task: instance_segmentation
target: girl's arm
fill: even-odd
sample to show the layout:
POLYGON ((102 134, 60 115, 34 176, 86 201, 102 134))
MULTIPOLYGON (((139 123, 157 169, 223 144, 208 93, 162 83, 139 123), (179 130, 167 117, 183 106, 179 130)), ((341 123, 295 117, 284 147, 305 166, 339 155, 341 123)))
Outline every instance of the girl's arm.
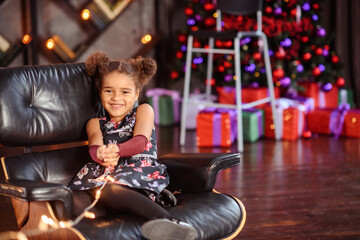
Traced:
POLYGON ((134 128, 134 132, 133 136, 141 135, 145 136, 149 141, 152 133, 152 129, 154 128, 154 112, 152 108, 149 104, 141 104, 138 108, 137 110, 135 127, 134 128))
POLYGON ((97 118, 93 118, 88 121, 86 129, 88 137, 89 145, 89 153, 92 159, 102 165, 106 167, 111 166, 116 166, 119 159, 119 158, 118 154, 113 152, 114 151, 109 151, 103 143, 103 136, 100 127, 99 119, 97 118))

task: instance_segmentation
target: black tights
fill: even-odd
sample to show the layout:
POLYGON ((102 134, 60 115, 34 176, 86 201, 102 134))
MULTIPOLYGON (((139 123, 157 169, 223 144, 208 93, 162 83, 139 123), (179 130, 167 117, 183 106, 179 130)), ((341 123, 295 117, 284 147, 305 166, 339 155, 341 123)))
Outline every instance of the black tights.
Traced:
MULTIPOLYGON (((97 207, 93 209, 96 215, 99 216, 104 215, 104 211, 118 210, 123 211, 134 213, 149 220, 156 218, 172 218, 168 211, 158 204, 146 196, 134 190, 121 186, 122 185, 108 183, 101 191, 101 195, 97 207)), ((89 206, 91 202, 89 195, 87 195, 85 191, 76 191, 76 196, 77 196, 74 200, 75 214, 80 214, 82 210, 79 212, 80 209, 75 205, 89 206), (88 205, 83 205, 86 203, 88 205)))

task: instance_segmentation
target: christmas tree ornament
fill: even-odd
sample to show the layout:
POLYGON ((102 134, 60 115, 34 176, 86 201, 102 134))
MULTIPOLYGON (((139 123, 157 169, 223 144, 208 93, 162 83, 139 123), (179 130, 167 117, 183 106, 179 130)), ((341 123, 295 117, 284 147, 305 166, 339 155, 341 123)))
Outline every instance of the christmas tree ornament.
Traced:
POLYGON ((285 77, 281 79, 280 78, 280 83, 282 87, 286 88, 290 86, 291 83, 291 79, 289 77, 285 77))
POLYGON ((329 83, 325 83, 321 85, 321 90, 325 92, 329 92, 332 88, 333 87, 331 83, 327 82, 329 83))
POLYGON ((338 77, 336 81, 336 85, 340 88, 344 86, 345 84, 345 79, 342 77, 338 77))
POLYGON ((309 41, 309 37, 307 36, 303 36, 301 39, 301 40, 303 43, 307 43, 309 41))
POLYGON ((316 55, 322 55, 323 53, 323 49, 319 47, 319 48, 316 49, 315 52, 316 55))
POLYGON ((339 62, 339 57, 337 55, 333 55, 335 56, 332 56, 331 61, 336 64, 337 63, 339 62))
POLYGON ((184 9, 185 15, 189 16, 193 15, 193 9, 189 7, 187 7, 184 9))
POLYGON ((302 64, 298 64, 296 69, 298 73, 302 73, 304 70, 304 66, 302 64))
POLYGON ((280 79, 284 77, 284 70, 280 67, 278 68, 276 68, 273 72, 273 76, 275 80, 276 80, 280 79))
POLYGON ((274 14, 277 15, 281 15, 282 11, 281 7, 275 7, 274 10, 274 14))
POLYGON ((309 11, 310 9, 310 4, 306 2, 306 4, 305 2, 302 6, 303 11, 309 11))
POLYGON ((179 75, 178 72, 174 71, 171 71, 170 75, 171 79, 175 79, 178 78, 179 75))
POLYGON ((319 67, 315 67, 312 72, 312 73, 314 77, 318 77, 321 73, 321 71, 319 67))
POLYGON ((176 58, 181 59, 183 56, 183 52, 182 51, 178 51, 177 53, 176 51, 176 58))
POLYGON ((265 7, 265 13, 267 14, 271 14, 273 10, 272 9, 270 6, 266 6, 268 7, 265 7))
POLYGON ((310 60, 312 56, 311 57, 311 53, 307 52, 308 53, 303 54, 303 58, 305 61, 309 61, 310 60))
POLYGON ((325 66, 323 64, 319 64, 319 66, 318 67, 321 72, 324 72, 325 70, 325 66))
POLYGON ((326 34, 326 30, 325 29, 320 27, 317 31, 316 34, 317 36, 324 37, 326 34))
POLYGON ((329 56, 329 51, 328 50, 324 48, 323 51, 323 56, 325 57, 329 56))

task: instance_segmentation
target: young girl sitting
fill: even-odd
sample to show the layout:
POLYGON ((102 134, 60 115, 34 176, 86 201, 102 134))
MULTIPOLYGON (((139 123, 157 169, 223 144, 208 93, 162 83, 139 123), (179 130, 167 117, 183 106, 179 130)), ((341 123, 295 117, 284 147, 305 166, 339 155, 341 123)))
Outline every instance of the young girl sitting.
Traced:
POLYGON ((156 201, 169 183, 169 177, 166 171, 166 167, 157 161, 157 149, 154 122, 154 113, 152 107, 147 104, 136 105, 141 89, 146 85, 156 72, 156 62, 152 59, 139 57, 135 59, 112 61, 103 53, 95 52, 85 62, 87 74, 95 78, 95 86, 99 93, 102 105, 106 113, 104 117, 91 119, 87 123, 87 132, 89 144, 89 153, 93 161, 86 164, 78 173, 70 184, 70 189, 94 196, 97 189, 107 182, 103 187, 101 196, 98 203, 107 209, 129 211, 149 220, 142 227, 142 235, 149 239, 196 239, 197 231, 191 226, 175 219, 160 205, 156 201))

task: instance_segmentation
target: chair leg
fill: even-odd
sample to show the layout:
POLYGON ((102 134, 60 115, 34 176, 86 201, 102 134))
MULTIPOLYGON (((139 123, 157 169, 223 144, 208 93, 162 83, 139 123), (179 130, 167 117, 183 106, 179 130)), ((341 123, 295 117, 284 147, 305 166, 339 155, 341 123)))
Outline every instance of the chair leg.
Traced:
POLYGON ((189 96, 190 88, 190 84, 192 56, 193 40, 193 36, 189 34, 187 44, 186 64, 185 77, 184 82, 183 97, 182 110, 180 128, 180 145, 184 145, 185 144, 186 126, 187 108, 189 96))
POLYGON ((242 106, 241 85, 241 73, 240 52, 240 40, 241 36, 239 36, 234 39, 234 52, 235 72, 236 78, 235 82, 236 94, 236 101, 237 121, 237 143, 238 151, 242 153, 244 148, 243 143, 243 132, 242 111, 242 106))
MULTIPOLYGON (((208 102, 212 102, 211 97, 211 83, 213 68, 213 53, 211 52, 208 53, 207 68, 206 86, 206 99, 208 102)), ((213 49, 214 47, 214 38, 209 38, 209 49, 213 49)))
POLYGON ((280 125, 280 119, 278 119, 276 112, 276 107, 274 89, 272 76, 270 59, 268 45, 267 39, 266 35, 262 32, 261 31, 260 37, 262 38, 264 45, 264 59, 265 63, 266 75, 269 92, 272 111, 274 121, 275 131, 275 139, 278 140, 281 138, 280 125))

